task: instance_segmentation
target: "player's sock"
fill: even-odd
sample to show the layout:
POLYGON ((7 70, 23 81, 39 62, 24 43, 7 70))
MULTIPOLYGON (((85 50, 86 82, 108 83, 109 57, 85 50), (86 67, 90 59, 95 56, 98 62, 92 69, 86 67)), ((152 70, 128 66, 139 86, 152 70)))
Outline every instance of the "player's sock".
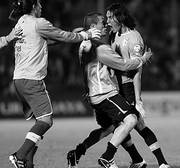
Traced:
POLYGON ((24 144, 20 147, 20 148, 16 153, 17 158, 22 160, 26 160, 25 159, 27 155, 35 145, 41 138, 44 134, 50 127, 50 125, 42 121, 36 121, 35 125, 31 128, 31 130, 27 133, 24 144))
POLYGON ((129 134, 122 143, 123 148, 128 152, 132 160, 132 163, 139 163, 143 161, 143 159, 137 150, 135 146, 132 142, 130 134, 129 134))
POLYGON ((100 140, 101 135, 103 131, 103 129, 101 128, 97 129, 96 129, 91 132, 88 137, 84 140, 82 144, 83 144, 86 149, 86 150, 95 144, 100 140))
POLYGON ((109 142, 108 141, 108 145, 106 150, 104 154, 103 152, 102 158, 103 158, 109 161, 113 159, 115 154, 117 150, 117 149, 114 145, 109 142))
POLYGON ((93 130, 89 135, 81 144, 77 145, 76 150, 77 159, 79 160, 82 155, 85 155, 87 149, 94 145, 96 143, 100 140, 101 134, 103 131, 103 129, 102 128, 98 128, 100 129, 93 130))
POLYGON ((76 157, 79 162, 80 157, 83 155, 85 155, 86 149, 85 145, 83 144, 84 143, 77 145, 75 150, 76 152, 76 157))
POLYGON ((37 150, 38 146, 34 146, 34 148, 32 148, 30 152, 27 154, 26 158, 26 162, 27 168, 33 168, 34 166, 33 159, 34 161, 34 156, 37 150))
POLYGON ((159 145, 157 141, 157 139, 154 133, 147 127, 146 126, 143 130, 139 131, 138 131, 141 136, 143 137, 146 143, 149 147, 152 152, 155 156, 157 160, 159 165, 164 164, 162 163, 166 164, 167 164, 167 163, 164 157, 159 145))

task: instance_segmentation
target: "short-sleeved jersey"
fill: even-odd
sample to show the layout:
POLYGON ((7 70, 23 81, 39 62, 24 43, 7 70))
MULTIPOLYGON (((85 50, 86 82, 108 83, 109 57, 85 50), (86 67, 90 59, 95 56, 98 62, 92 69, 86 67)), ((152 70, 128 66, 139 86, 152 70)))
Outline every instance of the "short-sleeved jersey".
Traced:
POLYGON ((15 46, 15 62, 14 79, 22 79, 22 78, 26 79, 39 80, 43 79, 46 75, 47 74, 48 54, 47 43, 47 39, 58 41, 73 42, 78 42, 83 40, 84 38, 81 34, 64 31, 60 29, 53 26, 50 22, 43 18, 37 18, 33 16, 29 15, 23 15, 18 21, 18 22, 15 27, 15 28, 19 28, 23 30, 23 35, 22 39, 16 41, 15 46))
MULTIPOLYGON (((122 34, 119 36, 117 32, 115 38, 114 43, 112 43, 112 48, 117 52, 125 59, 133 59, 133 58, 142 56, 144 51, 144 43, 142 38, 139 32, 135 30, 131 30, 127 32, 122 34)), ((122 74, 122 83, 132 82, 130 81, 132 81, 131 77, 128 77, 127 73, 122 74)))

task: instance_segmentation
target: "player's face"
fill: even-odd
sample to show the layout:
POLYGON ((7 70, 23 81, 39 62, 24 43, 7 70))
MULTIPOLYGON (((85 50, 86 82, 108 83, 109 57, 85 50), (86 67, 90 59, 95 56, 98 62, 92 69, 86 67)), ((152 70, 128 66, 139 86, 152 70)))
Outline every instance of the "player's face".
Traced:
POLYGON ((42 7, 40 1, 41 0, 37 0, 37 5, 35 7, 35 15, 36 17, 40 17, 41 15, 42 7))
POLYGON ((105 24, 106 24, 103 16, 98 16, 98 21, 96 25, 95 26, 97 29, 101 31, 101 35, 104 36, 106 35, 106 29, 105 24))
POLYGON ((120 27, 120 25, 118 21, 115 16, 114 16, 112 12, 108 11, 107 11, 106 15, 107 19, 107 25, 110 26, 111 30, 115 33, 119 31, 120 27))

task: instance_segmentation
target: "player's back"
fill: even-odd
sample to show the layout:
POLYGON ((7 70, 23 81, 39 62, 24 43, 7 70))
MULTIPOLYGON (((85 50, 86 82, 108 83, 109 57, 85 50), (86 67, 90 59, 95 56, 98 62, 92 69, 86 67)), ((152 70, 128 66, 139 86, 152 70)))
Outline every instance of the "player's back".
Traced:
POLYGON ((14 79, 24 78, 29 79, 33 79, 38 80, 42 79, 46 76, 47 70, 47 54, 48 56, 47 49, 47 44, 46 40, 41 37, 37 31, 36 28, 38 20, 43 18, 37 18, 33 16, 29 15, 23 15, 18 21, 18 22, 15 27, 20 27, 23 31, 23 37, 15 43, 15 64, 14 79))

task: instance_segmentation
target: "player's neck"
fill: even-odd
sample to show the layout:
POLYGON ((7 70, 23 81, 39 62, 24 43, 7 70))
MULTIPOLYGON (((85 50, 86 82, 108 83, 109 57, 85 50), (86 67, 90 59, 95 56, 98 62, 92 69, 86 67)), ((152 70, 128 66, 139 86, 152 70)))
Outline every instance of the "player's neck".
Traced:
POLYGON ((124 26, 122 26, 121 29, 121 33, 124 34, 130 31, 130 29, 128 27, 124 26))

